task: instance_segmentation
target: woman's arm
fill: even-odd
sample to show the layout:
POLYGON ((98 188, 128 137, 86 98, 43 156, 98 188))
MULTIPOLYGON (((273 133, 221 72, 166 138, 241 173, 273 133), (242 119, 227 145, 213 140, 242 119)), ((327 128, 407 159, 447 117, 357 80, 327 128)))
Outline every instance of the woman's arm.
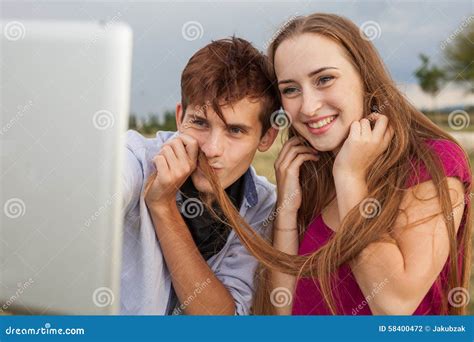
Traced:
MULTIPOLYGON (((316 150, 310 147, 304 146, 301 140, 294 136, 285 143, 275 163, 275 168, 277 183, 277 199, 276 218, 273 227, 273 243, 274 247, 288 254, 296 255, 298 252, 298 242, 297 213, 302 201, 300 180, 299 175, 300 168, 303 163, 310 160, 316 161, 319 157, 316 150)), ((270 276, 271 284, 271 301, 275 308, 276 313, 280 315, 290 315, 292 310, 292 300, 295 287, 296 277, 291 275, 285 274, 280 272, 272 271, 270 276), (279 301, 280 296, 282 298, 290 297, 290 303, 285 305, 279 301)))
MULTIPOLYGON (((449 255, 449 239, 447 227, 442 214, 435 185, 431 180, 420 184, 416 187, 409 189, 403 199, 400 207, 403 211, 396 220, 394 228, 394 242, 375 242, 368 245, 351 264, 352 271, 365 297, 371 299, 368 303, 373 314, 406 315, 413 314, 441 271, 449 255), (422 220, 434 216, 431 220, 422 220), (421 221, 421 224, 409 225, 421 221), (373 292, 378 287, 377 294, 373 292)), ((365 197, 367 193, 367 186, 363 181, 346 178, 345 180, 336 181, 338 206, 341 217, 345 217, 350 209, 359 204, 365 197), (342 186, 347 182, 351 182, 351 186, 342 186)), ((447 219, 452 219, 457 233, 464 210, 464 186, 457 178, 448 178, 448 183, 452 205, 452 216, 447 219)))
MULTIPOLYGON (((273 246, 283 252, 293 255, 297 255, 298 250, 297 212, 294 211, 282 209, 285 206, 281 204, 276 207, 280 209, 279 214, 278 214, 273 226, 273 246)), ((292 307, 292 300, 286 306, 277 299, 280 294, 284 298, 290 293, 290 299, 292 299, 295 288, 296 278, 295 276, 275 271, 272 271, 270 276, 272 287, 270 297, 272 303, 275 307, 275 312, 279 315, 291 315, 292 307)))
MULTIPOLYGON (((362 291, 366 298, 371 309, 374 314, 412 314, 416 309, 441 271, 449 254, 449 237, 445 219, 442 215, 435 184, 430 180, 409 189, 404 196, 400 207, 401 211, 395 222, 393 229, 393 239, 369 244, 351 264, 352 271, 362 291)), ((371 117, 376 120, 373 130, 367 118, 353 123, 348 137, 336 157, 333 169, 339 215, 342 220, 351 209, 362 203, 376 206, 377 210, 384 211, 376 199, 367 198, 366 169, 380 154, 387 149, 393 136, 393 130, 389 127, 387 117, 381 114, 371 117)), ((465 204, 463 199, 464 191, 463 184, 456 178, 448 178, 448 184, 452 205, 452 219, 457 232, 461 221, 465 204)), ((368 212, 367 219, 371 219, 373 212, 368 212)), ((361 214, 364 215, 364 206, 360 205, 361 214)))

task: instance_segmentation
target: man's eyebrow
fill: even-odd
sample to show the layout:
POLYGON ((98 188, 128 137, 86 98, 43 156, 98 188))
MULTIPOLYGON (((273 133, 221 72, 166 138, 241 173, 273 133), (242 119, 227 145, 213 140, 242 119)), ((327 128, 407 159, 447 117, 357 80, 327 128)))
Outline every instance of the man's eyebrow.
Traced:
MULTIPOLYGON (((308 74, 308 77, 311 77, 326 70, 331 69, 339 69, 336 67, 325 66, 317 69, 313 71, 308 74)), ((282 80, 277 83, 279 84, 283 84, 290 83, 294 82, 294 80, 288 79, 286 80, 282 80)))
MULTIPOLYGON (((252 126, 241 123, 227 123, 226 126, 228 128, 232 127, 233 128, 239 128, 245 131, 249 131, 252 130, 252 126)), ((201 120, 208 122, 208 119, 198 114, 194 113, 189 113, 188 115, 194 119, 201 120)))
POLYGON ((250 131, 252 130, 252 126, 246 125, 247 124, 237 123, 227 123, 226 127, 227 126, 229 128, 239 128, 245 131, 250 131))
POLYGON ((193 117, 191 118, 201 120, 205 121, 209 121, 208 120, 207 118, 195 113, 189 113, 188 116, 193 117))

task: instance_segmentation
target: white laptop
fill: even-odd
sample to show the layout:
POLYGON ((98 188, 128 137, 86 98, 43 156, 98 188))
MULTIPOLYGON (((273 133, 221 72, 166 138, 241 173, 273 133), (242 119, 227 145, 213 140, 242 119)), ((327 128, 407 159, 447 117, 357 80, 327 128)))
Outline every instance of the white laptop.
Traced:
POLYGON ((1 21, 2 33, 0 55, 0 311, 27 314, 119 314, 120 300, 119 295, 122 237, 121 169, 123 140, 128 122, 132 45, 132 32, 126 24, 118 23, 67 22, 61 21, 27 21, 11 19, 1 21))

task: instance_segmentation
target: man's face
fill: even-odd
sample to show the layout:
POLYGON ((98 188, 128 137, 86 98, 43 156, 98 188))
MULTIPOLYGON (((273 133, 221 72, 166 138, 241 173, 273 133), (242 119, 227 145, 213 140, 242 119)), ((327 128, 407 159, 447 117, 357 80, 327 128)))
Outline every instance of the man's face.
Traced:
MULTIPOLYGON (((220 107, 226 122, 225 124, 209 105, 206 109, 207 117, 201 106, 189 105, 183 114, 181 104, 177 104, 177 125, 180 132, 191 136, 197 140, 200 148, 208 159, 210 166, 214 168, 223 188, 227 188, 245 173, 252 161, 257 149, 264 152, 271 146, 278 132, 272 128, 262 137, 261 135, 262 125, 259 119, 261 111, 261 101, 255 101, 245 98, 231 105, 220 107)), ((200 170, 196 169, 191 176, 194 185, 198 191, 208 193, 212 192, 211 185, 200 170)))

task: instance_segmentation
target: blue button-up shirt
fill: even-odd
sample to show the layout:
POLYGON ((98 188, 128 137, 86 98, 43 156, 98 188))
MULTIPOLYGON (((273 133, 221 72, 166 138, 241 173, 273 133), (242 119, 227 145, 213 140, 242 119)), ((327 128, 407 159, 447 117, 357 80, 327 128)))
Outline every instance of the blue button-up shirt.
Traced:
MULTIPOLYGON (((128 131, 126 137, 126 152, 123 179, 123 204, 125 212, 121 280, 121 313, 129 315, 134 314, 148 314, 163 315, 169 313, 171 301, 171 280, 152 221, 144 200, 144 183, 155 170, 153 159, 166 141, 177 136, 177 132, 158 132, 155 138, 149 139, 134 131, 128 131)), ((220 252, 210 258, 207 263, 217 277, 230 292, 235 302, 236 314, 241 315, 249 314, 254 288, 254 275, 257 265, 257 261, 240 242, 233 229, 220 252)), ((257 175, 251 166, 244 177, 244 195, 240 213, 247 223, 260 234, 268 237, 271 229, 268 219, 274 207, 276 199, 275 186, 264 177, 257 175)), ((184 200, 178 191, 176 200, 178 204, 184 200)), ((198 289, 206 286, 204 278, 201 284, 196 284, 198 289)))

